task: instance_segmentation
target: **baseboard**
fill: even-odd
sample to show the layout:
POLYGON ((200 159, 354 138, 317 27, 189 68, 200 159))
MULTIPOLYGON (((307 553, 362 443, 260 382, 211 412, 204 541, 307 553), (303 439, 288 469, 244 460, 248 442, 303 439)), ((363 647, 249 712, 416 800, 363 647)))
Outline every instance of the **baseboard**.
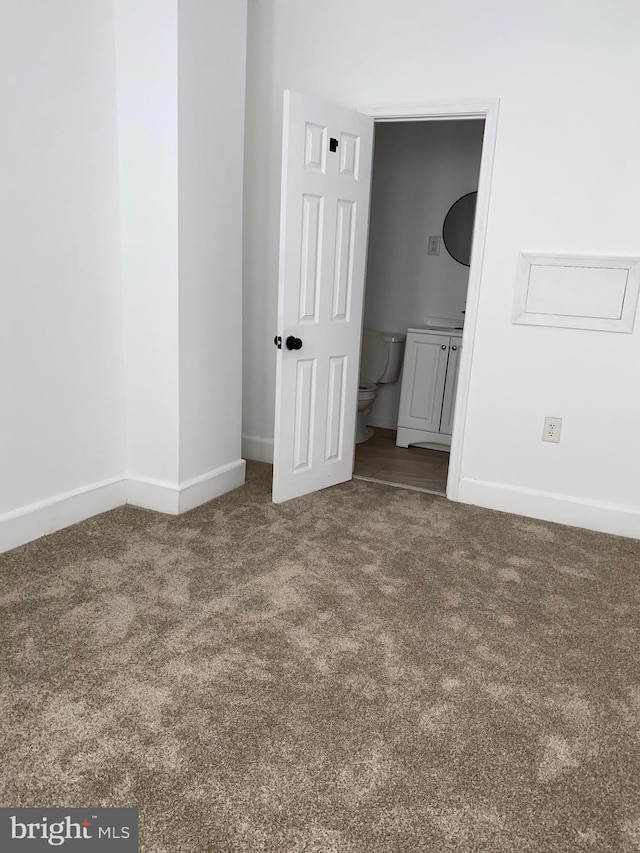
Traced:
POLYGON ((273 464, 274 450, 274 439, 249 436, 242 436, 242 454, 245 459, 273 464))
POLYGON ((126 502, 131 505, 177 516, 243 485, 245 481, 245 459, 240 459, 200 476, 179 484, 133 476, 127 477, 126 502))
POLYGON ((613 503, 590 500, 509 485, 476 480, 469 478, 462 478, 459 484, 458 501, 493 509, 544 520, 632 538, 640 539, 640 509, 613 503))
POLYGON ((244 485, 245 481, 246 464, 244 459, 239 459, 204 475, 190 480, 181 484, 179 500, 179 512, 184 513, 244 485))
POLYGON ((387 429, 396 430, 397 428, 397 419, 387 418, 374 416, 370 416, 367 421, 367 425, 374 427, 378 427, 387 429))
POLYGON ((126 499, 126 486, 124 478, 120 477, 96 483, 43 500, 0 515, 0 553, 9 550, 94 516, 113 509, 124 504, 126 499))
POLYGON ((243 485, 245 481, 245 459, 240 459, 206 474, 177 485, 145 478, 121 477, 93 484, 43 500, 0 515, 0 553, 4 552, 94 516, 114 509, 127 503, 169 514, 181 514, 243 485))
POLYGON ((166 481, 162 481, 144 477, 128 476, 126 482, 126 504, 167 514, 175 515, 179 514, 179 486, 166 481))

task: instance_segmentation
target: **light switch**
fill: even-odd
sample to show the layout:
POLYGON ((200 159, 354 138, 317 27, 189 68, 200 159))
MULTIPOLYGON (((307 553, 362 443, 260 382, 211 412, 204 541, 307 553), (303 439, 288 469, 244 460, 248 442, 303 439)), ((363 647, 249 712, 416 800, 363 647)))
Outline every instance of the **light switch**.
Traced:
POLYGON ((440 237, 436 236, 430 236, 428 242, 428 255, 439 255, 440 251, 440 237))

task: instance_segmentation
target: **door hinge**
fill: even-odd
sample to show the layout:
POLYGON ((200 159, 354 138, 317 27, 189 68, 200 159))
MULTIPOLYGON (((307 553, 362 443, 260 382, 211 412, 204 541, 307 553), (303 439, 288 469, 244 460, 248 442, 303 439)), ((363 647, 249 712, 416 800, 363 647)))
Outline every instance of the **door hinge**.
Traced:
POLYGON ((330 143, 329 147, 331 152, 336 152, 337 148, 338 148, 339 142, 337 138, 330 138, 330 143))

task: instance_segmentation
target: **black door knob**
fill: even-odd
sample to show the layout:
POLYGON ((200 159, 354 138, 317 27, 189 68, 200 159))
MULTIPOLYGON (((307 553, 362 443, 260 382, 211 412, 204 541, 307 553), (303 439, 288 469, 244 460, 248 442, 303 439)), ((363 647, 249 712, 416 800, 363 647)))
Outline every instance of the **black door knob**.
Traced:
POLYGON ((302 347, 302 340, 291 335, 286 338, 286 345, 287 349, 292 350, 300 350, 302 347))

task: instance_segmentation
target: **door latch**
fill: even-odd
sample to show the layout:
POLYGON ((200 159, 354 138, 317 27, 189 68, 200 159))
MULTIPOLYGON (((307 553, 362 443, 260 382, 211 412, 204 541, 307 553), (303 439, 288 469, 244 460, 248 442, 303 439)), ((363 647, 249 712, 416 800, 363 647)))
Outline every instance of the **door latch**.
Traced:
POLYGON ((274 339, 274 344, 276 348, 281 349, 282 347, 282 337, 280 336, 275 336, 274 339))

